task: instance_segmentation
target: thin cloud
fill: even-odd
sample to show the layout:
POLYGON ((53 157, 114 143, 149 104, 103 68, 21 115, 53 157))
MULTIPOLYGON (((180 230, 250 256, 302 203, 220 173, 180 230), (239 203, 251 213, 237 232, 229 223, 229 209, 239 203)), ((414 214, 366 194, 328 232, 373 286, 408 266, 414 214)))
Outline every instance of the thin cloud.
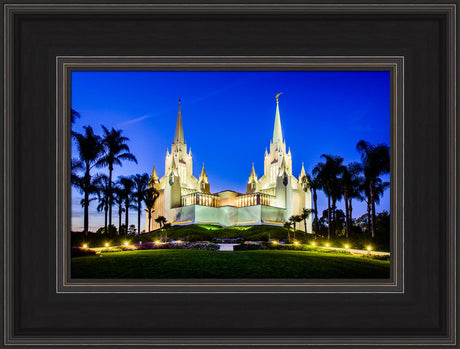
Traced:
POLYGON ((126 125, 131 124, 142 121, 143 120, 149 118, 150 118, 154 115, 146 115, 136 118, 125 121, 118 124, 117 123, 117 127, 126 125))

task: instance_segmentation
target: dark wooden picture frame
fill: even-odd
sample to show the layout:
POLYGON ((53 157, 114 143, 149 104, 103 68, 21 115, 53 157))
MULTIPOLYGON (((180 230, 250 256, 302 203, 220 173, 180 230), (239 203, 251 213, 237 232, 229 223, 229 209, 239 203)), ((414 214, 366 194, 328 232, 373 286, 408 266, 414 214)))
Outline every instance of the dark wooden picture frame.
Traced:
POLYGON ((3 60, 2 168, 4 176, 2 187, 3 300, 2 345, 23 347, 118 346, 158 346, 179 347, 258 346, 262 347, 305 346, 436 346, 456 345, 457 217, 457 165, 456 56, 457 31, 456 1, 404 3, 400 2, 326 2, 318 4, 306 2, 244 4, 219 2, 181 3, 144 1, 132 4, 119 1, 90 3, 58 1, 2 1, 4 55, 3 60), (161 64, 178 69, 193 64, 208 67, 239 65, 299 67, 309 65, 337 69, 372 64, 392 70, 392 230, 394 235, 392 255, 392 278, 389 283, 285 280, 227 281, 110 282, 74 282, 67 275, 65 242, 69 213, 68 155, 70 126, 66 117, 68 93, 66 73, 81 62, 135 68, 161 64))

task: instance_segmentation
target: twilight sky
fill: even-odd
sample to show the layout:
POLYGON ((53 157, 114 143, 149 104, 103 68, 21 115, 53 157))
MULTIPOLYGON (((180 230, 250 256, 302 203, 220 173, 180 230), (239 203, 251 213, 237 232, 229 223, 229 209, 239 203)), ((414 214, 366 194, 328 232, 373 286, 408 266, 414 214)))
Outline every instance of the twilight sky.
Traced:
MULTIPOLYGON (((150 175, 154 163, 160 177, 164 175, 166 148, 170 150, 174 135, 179 97, 181 102, 185 139, 193 154, 195 178, 199 176, 204 161, 212 193, 228 189, 244 193, 253 161, 259 179, 263 174, 264 149, 269 146, 273 131, 276 104, 275 95, 280 92, 280 114, 284 137, 293 157, 293 174, 297 177, 304 161, 306 171, 310 173, 322 154, 341 155, 346 163, 361 160, 355 146, 361 138, 374 144, 383 143, 390 144, 390 72, 156 72, 72 72, 72 107, 82 115, 73 126, 74 131, 83 133, 83 126, 91 125, 97 134, 103 135, 101 125, 123 130, 123 135, 129 138, 128 144, 139 163, 124 162, 122 167, 115 167, 113 178, 146 172, 150 175)), ((80 205, 82 194, 72 188, 72 231, 83 230, 83 210, 80 205)), ((104 215, 96 211, 97 201, 92 201, 90 207, 89 227, 92 232, 104 225, 104 215)), ((366 204, 355 201, 353 205, 353 217, 357 218, 366 212, 366 204)), ((390 209, 388 189, 377 208, 377 212, 390 209)), ((319 215, 327 206, 326 197, 320 192, 318 200, 319 215)), ((137 225, 137 213, 131 210, 129 222, 137 225)), ((112 222, 118 224, 118 210, 114 208, 112 222)), ((78 157, 74 142, 72 148, 73 157, 78 157)), ((108 173, 107 167, 92 172, 108 173)), ((143 213, 140 227, 145 226, 143 213)), ((342 200, 337 207, 344 210, 342 200)), ((389 180, 388 174, 383 180, 389 180)))

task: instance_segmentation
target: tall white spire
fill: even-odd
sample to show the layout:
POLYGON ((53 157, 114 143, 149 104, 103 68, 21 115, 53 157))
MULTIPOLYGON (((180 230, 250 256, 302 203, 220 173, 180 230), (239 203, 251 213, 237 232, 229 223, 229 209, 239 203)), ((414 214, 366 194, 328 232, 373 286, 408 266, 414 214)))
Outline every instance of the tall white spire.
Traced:
POLYGON ((176 125, 175 135, 174 139, 174 143, 184 143, 184 135, 182 123, 181 108, 181 100, 179 99, 178 113, 176 125))
POLYGON ((248 181, 248 183, 257 183, 258 179, 257 180, 257 175, 256 175, 254 167, 254 163, 252 163, 252 168, 248 181))
POLYGON ((205 171, 205 167, 203 162, 202 170, 201 173, 199 177, 199 183, 208 183, 208 177, 205 171))
POLYGON ((282 143, 283 141, 281 123, 280 119, 279 104, 279 97, 282 93, 283 92, 276 94, 276 108, 275 121, 273 135, 273 143, 282 143))

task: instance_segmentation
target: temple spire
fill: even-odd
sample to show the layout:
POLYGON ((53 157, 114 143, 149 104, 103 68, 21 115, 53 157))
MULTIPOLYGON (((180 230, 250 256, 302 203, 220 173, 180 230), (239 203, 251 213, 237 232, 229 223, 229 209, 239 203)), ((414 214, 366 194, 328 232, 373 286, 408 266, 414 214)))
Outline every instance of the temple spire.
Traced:
POLYGON ((152 172, 151 177, 157 180, 158 180, 159 177, 156 170, 155 165, 154 166, 152 172))
POLYGON ((181 108, 181 100, 179 99, 178 113, 176 125, 176 128, 174 140, 175 143, 184 143, 184 136, 182 123, 181 108))
POLYGON ((248 183, 257 183, 257 176, 255 172, 254 165, 254 163, 252 163, 252 168, 249 178, 248 183))
POLYGON ((302 161, 302 166, 300 175, 299 176, 299 180, 306 176, 305 167, 304 169, 304 164, 302 161))
POLYGON ((279 107, 279 97, 282 93, 283 92, 276 94, 276 108, 275 121, 273 135, 273 143, 282 143, 283 140, 282 133, 281 125, 279 107))
POLYGON ((199 183, 208 183, 208 177, 205 171, 205 167, 203 162, 202 170, 201 173, 199 177, 199 183))
POLYGON ((152 173, 149 179, 149 183, 150 185, 158 183, 159 179, 159 177, 156 170, 155 165, 154 166, 152 172, 152 173))

